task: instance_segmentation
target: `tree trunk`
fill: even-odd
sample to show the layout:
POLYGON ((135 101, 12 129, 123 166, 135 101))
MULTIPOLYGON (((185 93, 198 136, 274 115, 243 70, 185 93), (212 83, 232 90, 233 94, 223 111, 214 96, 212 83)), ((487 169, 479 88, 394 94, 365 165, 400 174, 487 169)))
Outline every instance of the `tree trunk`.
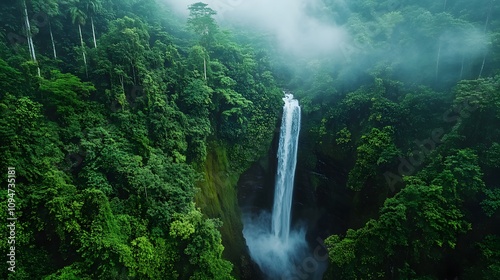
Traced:
POLYGON ((489 22, 492 9, 493 5, 493 1, 490 1, 490 6, 487 16, 484 28, 484 33, 486 33, 489 22))
POLYGON ((83 53, 83 58, 85 66, 85 70, 87 78, 88 78, 88 69, 86 60, 86 56, 85 51, 81 52, 83 53))
MULTIPOLYGON (((486 36, 487 29, 489 22, 493 6, 493 2, 494 1, 490 0, 490 5, 486 20, 484 28, 484 33, 486 36)), ((481 78, 484 68, 487 54, 487 50, 484 51, 483 59, 481 67, 478 78, 481 78)))
POLYGON ((79 33, 81 44, 82 49, 84 48, 84 44, 82 34, 81 26, 79 23, 78 27, 79 29, 79 33))
POLYGON ((435 73, 436 77, 436 82, 438 79, 439 70, 439 66, 441 51, 441 39, 439 42, 439 45, 437 57, 435 73))
POLYGON ((461 68, 459 80, 462 80, 464 68, 464 65, 465 55, 462 56, 461 68))
POLYGON ((486 59, 486 51, 485 54, 484 54, 482 63, 479 74, 478 78, 481 78, 484 68, 486 59))
POLYGON ((124 83, 124 79, 123 75, 120 75, 120 81, 122 89, 122 93, 125 94, 124 83))
MULTIPOLYGON (((36 55, 35 51, 32 37, 30 24, 28 14, 27 8, 26 1, 24 1, 24 7, 25 19, 27 38, 30 55, 31 58, 33 62, 37 63, 36 55)), ((37 72, 39 77, 41 76, 41 72, 39 67, 37 64, 37 72)))
POLYGON ((204 57, 204 76, 205 82, 207 79, 207 75, 206 64, 206 60, 204 57))
POLYGON ((55 46, 55 44, 52 31, 50 21, 49 24, 49 30, 52 44, 53 52, 54 59, 57 59, 57 54, 55 46))
POLYGON ((78 24, 79 29, 79 33, 80 37, 82 50, 82 54, 84 62, 86 75, 88 78, 88 73, 87 64, 86 55, 84 45, 83 39, 82 35, 81 26, 82 25, 78 24))
POLYGON ((29 28, 29 22, 26 14, 25 24, 26 28, 26 36, 29 50, 29 54, 32 61, 34 59, 33 56, 32 48, 30 39, 29 28))
POLYGON ((24 4, 25 22, 26 28, 27 38, 30 54, 31 59, 35 62, 37 61, 32 38, 31 29, 28 14, 26 3, 24 0, 24 4))
POLYGON ((91 22, 93 37, 94 47, 97 48, 96 40, 95 31, 93 19, 92 15, 91 18, 91 22))
POLYGON ((137 85, 136 75, 135 68, 133 63, 131 63, 131 66, 133 74, 133 80, 134 86, 137 85))

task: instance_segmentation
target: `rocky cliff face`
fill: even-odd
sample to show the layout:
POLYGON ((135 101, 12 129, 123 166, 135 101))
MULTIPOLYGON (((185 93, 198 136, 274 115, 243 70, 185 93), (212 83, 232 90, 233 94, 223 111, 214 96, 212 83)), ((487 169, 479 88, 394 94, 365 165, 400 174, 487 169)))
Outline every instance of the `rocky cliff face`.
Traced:
POLYGON ((219 231, 221 231, 223 244, 225 248, 224 253, 224 257, 229 260, 235 265, 234 270, 235 274, 239 275, 245 250, 245 243, 242 234, 241 214, 237 202, 237 184, 240 174, 231 170, 226 148, 215 144, 211 144, 205 161, 201 168, 203 176, 202 180, 198 182, 199 191, 195 197, 196 205, 202 209, 202 212, 211 218, 217 218, 221 220, 223 224, 219 231))

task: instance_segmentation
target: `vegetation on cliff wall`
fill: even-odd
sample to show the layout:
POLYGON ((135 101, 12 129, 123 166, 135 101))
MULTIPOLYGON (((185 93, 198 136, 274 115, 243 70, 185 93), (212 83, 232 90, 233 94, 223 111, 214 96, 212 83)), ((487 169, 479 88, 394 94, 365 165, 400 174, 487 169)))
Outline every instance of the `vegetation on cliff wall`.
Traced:
POLYGON ((307 60, 289 72, 283 71, 278 76, 287 78, 287 87, 294 90, 304 108, 298 180, 300 193, 314 193, 309 199, 297 197, 304 206, 298 205, 299 209, 318 208, 319 219, 316 232, 323 238, 329 251, 330 263, 324 279, 495 279, 499 278, 498 237, 500 233, 498 191, 500 122, 499 43, 500 23, 497 19, 500 8, 498 1, 485 0, 472 3, 465 1, 375 1, 357 0, 346 3, 341 1, 324 1, 324 16, 347 28, 353 44, 348 44, 339 50, 340 55, 330 54, 307 60), (467 32, 467 36, 461 38, 460 32, 467 32))
MULTIPOLYGON (((280 118, 282 88, 292 91, 302 106, 302 119, 293 218, 309 222, 308 238, 323 237, 330 256, 326 279, 500 279, 500 193, 498 184, 500 171, 500 41, 499 0, 464 1, 323 0, 299 1, 232 1, 232 14, 226 8, 227 31, 216 20, 217 13, 208 4, 149 0, 7 0, 0 3, 0 178, 11 185, 0 189, 0 232, 16 236, 1 240, 0 252, 15 252, 15 262, 2 262, 0 279, 230 279, 248 276, 239 270, 249 262, 245 259, 236 185, 241 174, 262 157, 269 163, 255 168, 254 174, 266 174, 245 191, 252 192, 263 183, 272 185, 274 171, 262 170, 274 164, 266 156, 280 118), (181 3, 185 19, 171 11, 181 3), (15 232, 6 219, 16 217, 15 232)), ((268 189, 255 205, 263 208, 271 199, 268 189)))
MULTIPOLYGON (((171 19, 174 15, 154 1, 33 1, 5 1, 0 4, 0 81, 2 90, 0 94, 0 168, 6 183, 8 166, 15 168, 16 261, 14 274, 9 272, 10 263, 2 262, 1 279, 31 279, 232 279, 237 273, 230 262, 223 258, 223 243, 232 247, 226 257, 237 260, 244 249, 236 201, 236 182, 240 173, 267 150, 279 115, 281 91, 276 86, 264 53, 234 42, 229 33, 221 30, 213 19, 214 11, 204 4, 190 5, 190 17, 185 25, 171 19)), ((11 249, 6 240, 0 246, 2 253, 11 249)), ((0 215, 4 222, 10 214, 2 210, 0 215)), ((1 222, 0 231, 7 233, 7 224, 1 222)), ((7 209, 7 199, 1 199, 2 209, 7 209)), ((2 187, 1 196, 7 197, 7 189, 2 187)))

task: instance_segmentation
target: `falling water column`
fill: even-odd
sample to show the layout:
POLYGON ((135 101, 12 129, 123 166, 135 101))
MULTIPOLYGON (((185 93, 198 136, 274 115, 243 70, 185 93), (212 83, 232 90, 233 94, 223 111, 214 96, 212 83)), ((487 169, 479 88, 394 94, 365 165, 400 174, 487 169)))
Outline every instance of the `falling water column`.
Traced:
POLYGON ((290 230, 291 205, 293 192, 294 179, 297 157, 298 142, 300 127, 301 112, 298 100, 294 99, 292 94, 285 94, 282 121, 280 132, 280 136, 278 152, 278 165, 276 179, 274 202, 272 216, 272 233, 284 243, 288 241, 290 230))

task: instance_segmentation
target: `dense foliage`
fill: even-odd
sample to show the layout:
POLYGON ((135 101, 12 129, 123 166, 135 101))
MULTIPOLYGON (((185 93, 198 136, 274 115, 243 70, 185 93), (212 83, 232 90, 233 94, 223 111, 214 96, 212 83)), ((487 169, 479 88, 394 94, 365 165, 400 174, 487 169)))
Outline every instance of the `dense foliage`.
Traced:
MULTIPOLYGON (((277 87, 265 61, 265 54, 234 42, 229 34, 218 27, 213 18, 214 11, 202 3, 189 6, 191 16, 185 25, 181 20, 168 20, 174 15, 154 1, 50 1, 3 1, 0 5, 0 72, 1 94, 0 169, 16 168, 16 273, 8 273, 8 264, 3 261, 0 279, 31 279, 233 279, 233 265, 222 257, 221 221, 204 216, 193 202, 198 186, 204 186, 200 170, 212 145, 227 148, 233 172, 240 172, 268 149, 279 114, 281 92, 277 87)), ((2 199, 1 220, 6 221, 7 200, 2 199)), ((0 251, 7 252, 9 244, 2 239, 0 251)), ((9 232, 3 221, 0 228, 3 233, 9 232)), ((2 188, 1 197, 7 197, 7 188, 2 188)))
POLYGON ((452 92, 453 100, 449 100, 447 95, 421 89, 419 94, 412 91, 406 93, 403 86, 398 87, 398 99, 390 100, 392 87, 387 84, 382 92, 375 88, 349 94, 332 110, 331 117, 322 122, 326 133, 320 146, 329 145, 335 150, 346 151, 343 156, 356 158, 348 175, 347 187, 353 190, 355 212, 357 216, 346 233, 330 236, 326 241, 330 256, 329 276, 333 278, 350 279, 366 278, 371 279, 433 279, 459 275, 467 279, 495 279, 499 276, 498 267, 499 260, 493 252, 497 251, 498 221, 498 156, 496 152, 500 135, 498 124, 500 120, 500 85, 498 77, 460 82, 452 92), (369 106, 361 120, 365 125, 360 128, 356 108, 365 104, 369 106), (345 141, 336 135, 347 135, 353 135, 345 141), (418 104, 423 100, 430 102, 425 108, 418 104), (381 98, 385 100, 382 106, 377 104, 381 98), (351 122, 353 116, 357 121, 351 122), (397 116, 396 121, 390 121, 397 116))
POLYGON ((498 254, 500 214, 498 201, 500 121, 500 89, 498 36, 500 7, 498 1, 419 1, 361 1, 350 1, 343 11, 336 1, 325 1, 325 16, 345 23, 361 50, 351 49, 350 60, 333 61, 335 57, 305 64, 307 71, 314 69, 313 75, 307 75, 300 69, 288 74, 292 78, 288 85, 300 95, 304 105, 306 140, 302 148, 303 168, 313 171, 310 181, 318 196, 326 196, 331 206, 323 206, 333 213, 339 213, 338 207, 343 207, 342 218, 329 219, 329 223, 343 221, 344 229, 332 225, 322 227, 330 232, 325 244, 329 252, 329 267, 324 279, 457 279, 498 279, 500 270, 498 254), (463 28, 479 29, 489 43, 475 56, 467 52, 470 44, 482 45, 477 37, 453 44, 462 46, 453 52, 446 51, 450 43, 463 28), (356 69, 360 64, 365 69, 356 69))
POLYGON ((2 182, 7 182, 8 167, 15 167, 16 196, 11 196, 5 187, 0 188, 1 252, 11 251, 7 239, 8 197, 16 199, 16 273, 8 273, 9 263, 2 262, 1 279, 229 279, 251 277, 241 271, 252 269, 245 259, 238 213, 234 186, 240 174, 268 151, 279 121, 282 87, 293 91, 303 109, 297 180, 307 195, 295 198, 322 210, 294 209, 294 215, 316 219, 329 254, 329 266, 323 278, 329 279, 500 279, 500 71, 500 1, 491 0, 469 1, 318 0, 304 6, 305 13, 323 23, 340 26, 351 36, 331 53, 290 55, 248 30, 225 30, 215 21, 217 13, 204 3, 190 4, 188 20, 180 18, 156 0, 5 0, 0 3, 0 165, 2 182))

